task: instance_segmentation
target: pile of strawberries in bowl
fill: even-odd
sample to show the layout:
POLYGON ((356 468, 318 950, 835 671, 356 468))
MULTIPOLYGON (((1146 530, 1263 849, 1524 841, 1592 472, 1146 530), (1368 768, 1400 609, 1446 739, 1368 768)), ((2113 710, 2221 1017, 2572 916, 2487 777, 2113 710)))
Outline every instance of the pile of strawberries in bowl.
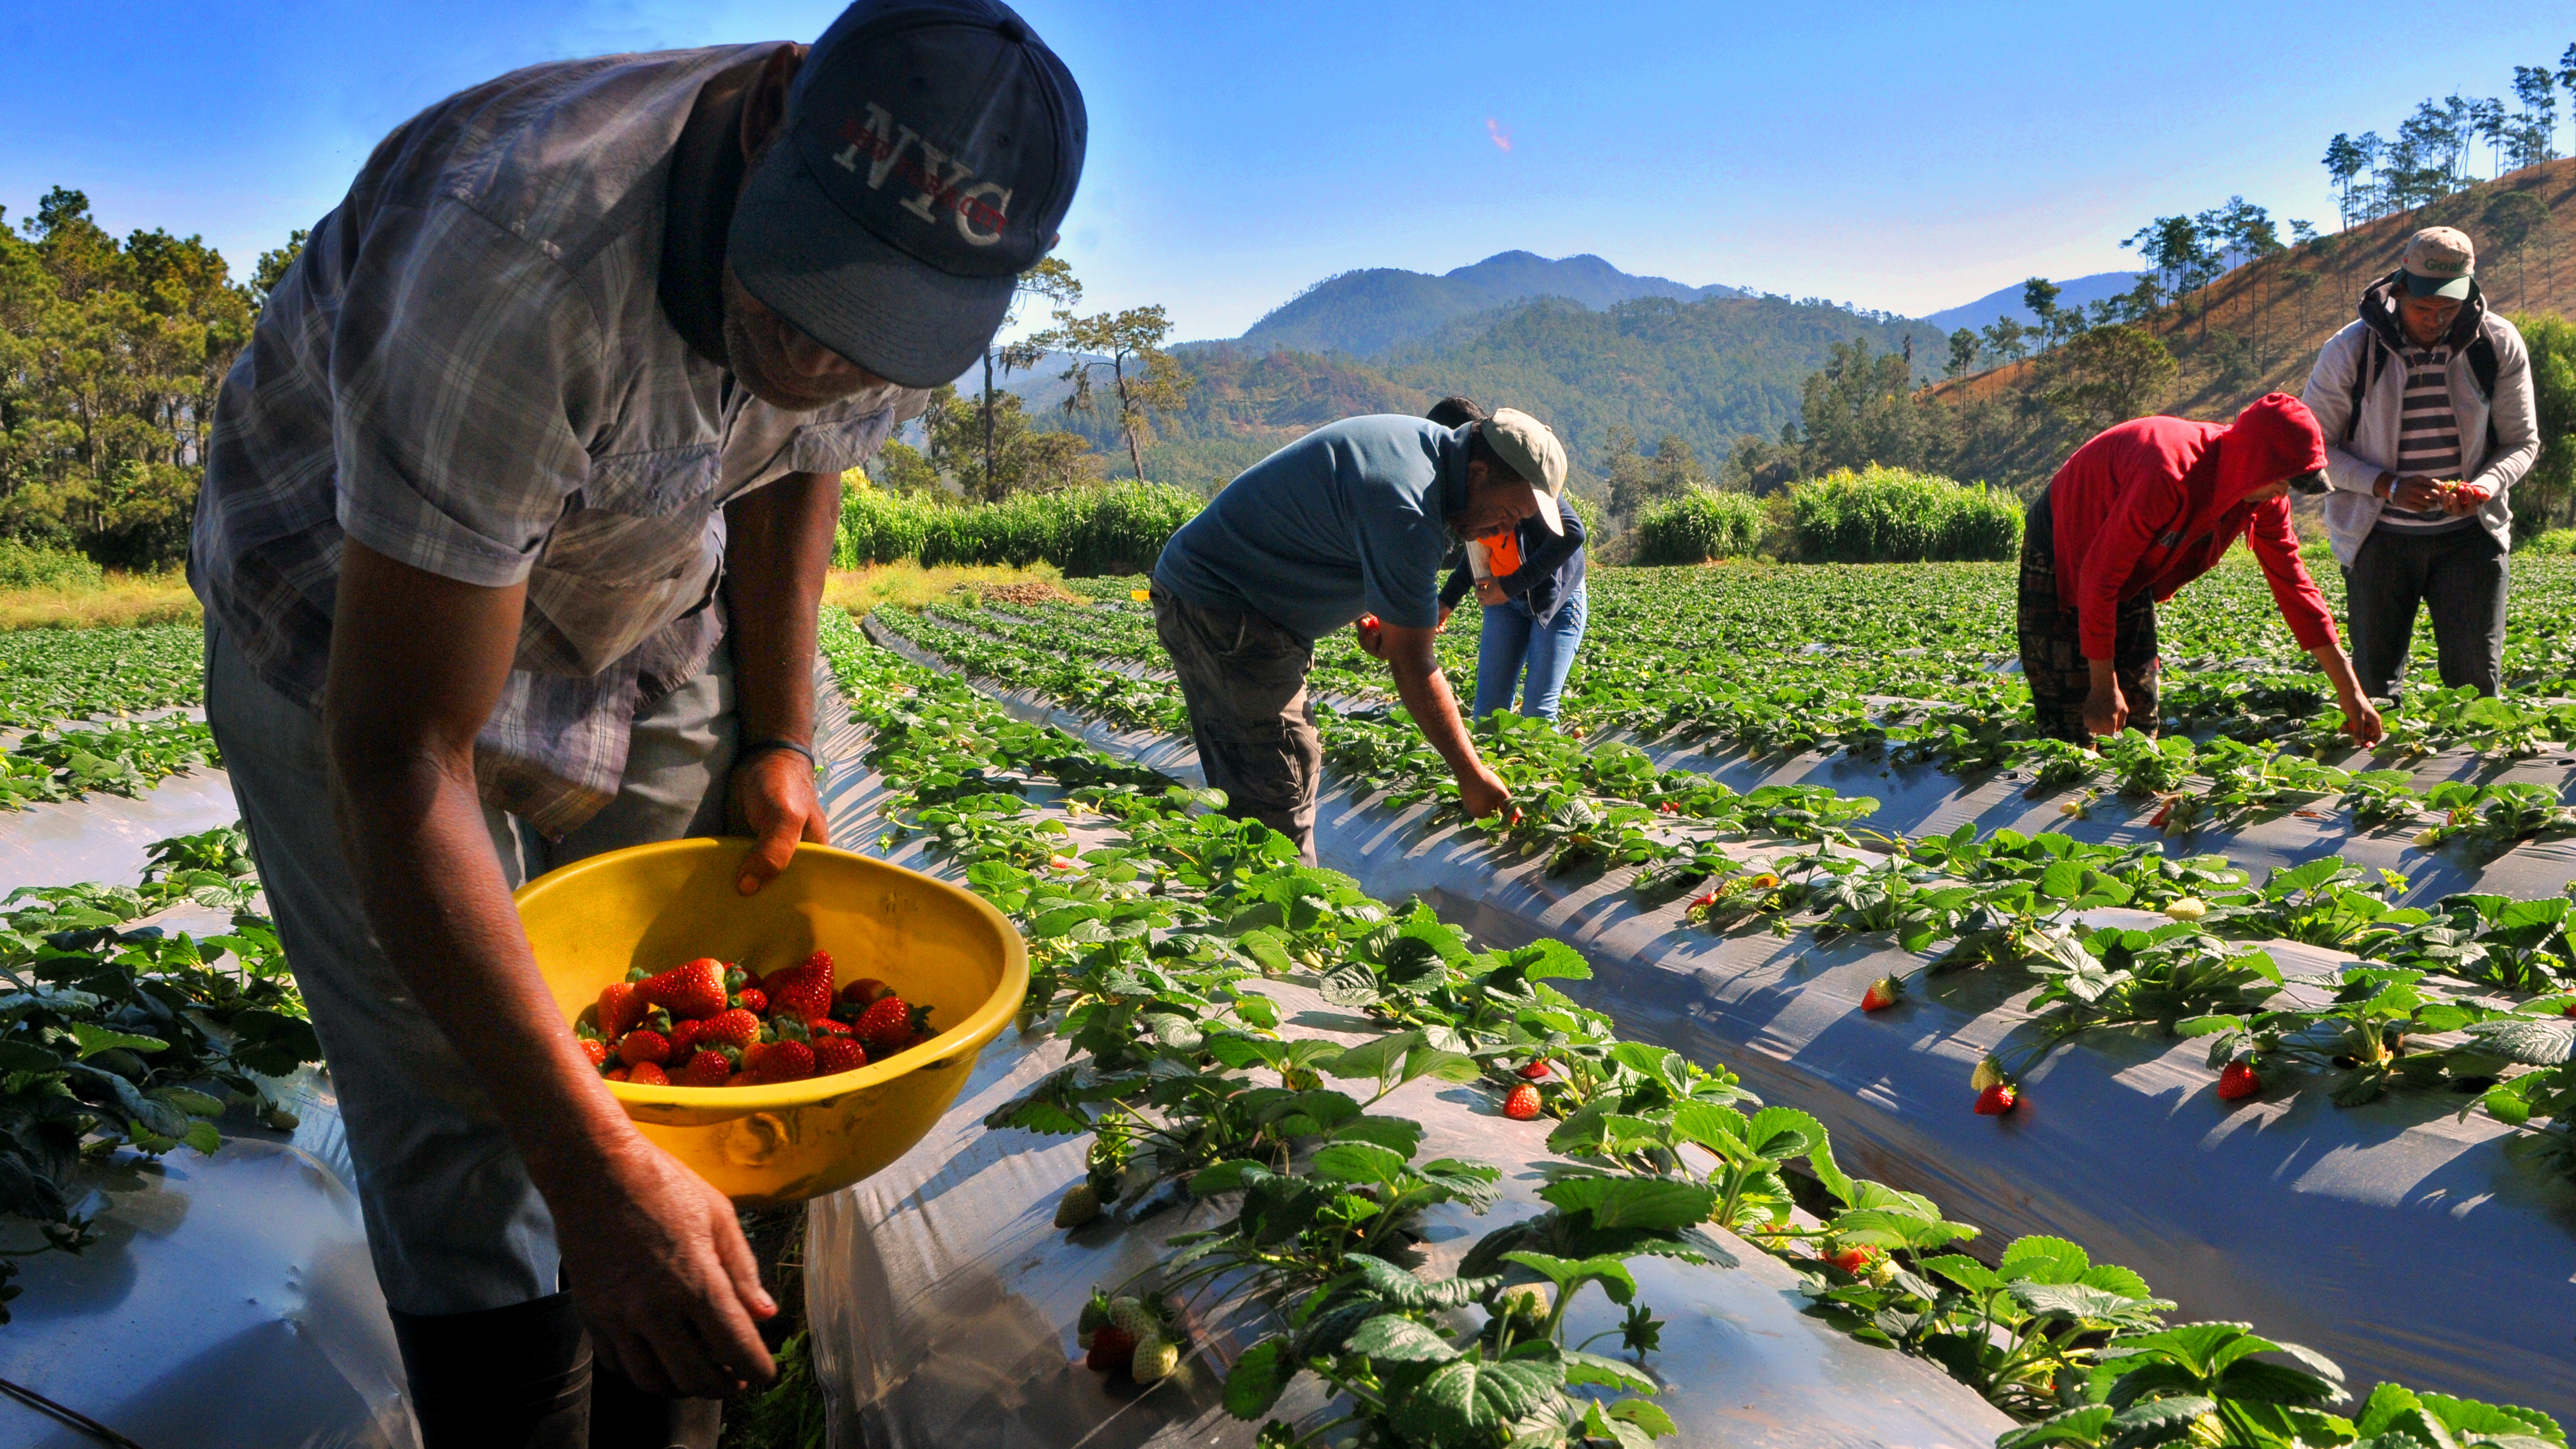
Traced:
POLYGON ((574 1031, 590 1061, 610 1080, 656 1085, 715 1087, 776 1084, 850 1071, 932 1040, 927 1008, 908 1005, 881 980, 862 977, 834 990, 834 960, 818 950, 801 963, 760 977, 708 956, 656 974, 637 966, 626 981, 610 984, 575 1022, 574 1031))

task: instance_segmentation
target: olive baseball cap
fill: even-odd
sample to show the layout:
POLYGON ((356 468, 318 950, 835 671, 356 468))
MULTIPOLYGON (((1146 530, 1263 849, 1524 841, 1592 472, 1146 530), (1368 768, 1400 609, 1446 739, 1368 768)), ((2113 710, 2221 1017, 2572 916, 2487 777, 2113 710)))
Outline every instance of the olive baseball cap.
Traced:
POLYGON ((2474 284, 2474 248, 2469 236, 2455 228, 2440 226, 2421 229, 2410 238, 2401 263, 2408 293, 2417 298, 2438 297, 2456 300, 2467 298, 2474 284))
POLYGON ((1537 520, 1553 534, 1564 534, 1561 499, 1568 470, 1567 457, 1559 440, 1548 426, 1523 411, 1502 407, 1477 426, 1496 456, 1523 480, 1529 483, 1538 501, 1537 520))
POLYGON ((1018 15, 997 0, 857 0, 835 20, 807 54, 789 90, 784 129, 748 179, 730 226, 727 257, 746 291, 835 353, 897 384, 925 388, 952 381, 980 356, 1008 312, 1019 276, 1052 249, 1079 180, 1088 134, 1083 98, 1066 68, 1018 15))

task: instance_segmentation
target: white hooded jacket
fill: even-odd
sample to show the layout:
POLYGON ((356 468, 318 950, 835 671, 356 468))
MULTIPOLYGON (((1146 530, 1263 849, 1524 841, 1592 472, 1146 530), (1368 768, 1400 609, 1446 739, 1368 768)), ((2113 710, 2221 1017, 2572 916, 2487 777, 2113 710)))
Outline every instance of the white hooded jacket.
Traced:
MULTIPOLYGON (((2357 318, 2325 343, 2302 395, 2325 437, 2332 490, 2324 502, 2325 521, 2339 565, 2349 568, 2385 506, 2374 491, 2379 473, 2395 470, 2407 372, 2402 351, 2407 344, 2394 305, 2395 273, 2365 290, 2357 318), (2384 353, 2355 416, 2351 388, 2375 350, 2384 353)), ((2510 546, 2510 487, 2528 471, 2539 454, 2540 440, 2526 346, 2514 324, 2488 309, 2481 294, 2473 290, 2445 341, 2452 348, 2447 379, 2461 445, 2463 479, 2486 484, 2493 492, 2477 517, 2498 543, 2510 546), (2483 333, 2497 359, 2492 398, 2482 392, 2469 357, 2469 343, 2483 333)))

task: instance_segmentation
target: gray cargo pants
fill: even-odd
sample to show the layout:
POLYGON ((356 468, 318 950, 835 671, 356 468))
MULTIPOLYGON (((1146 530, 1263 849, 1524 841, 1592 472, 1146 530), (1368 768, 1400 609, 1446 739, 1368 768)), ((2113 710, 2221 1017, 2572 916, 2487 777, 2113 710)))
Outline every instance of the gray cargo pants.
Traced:
POLYGON ((2365 539, 2350 568, 2344 569, 2352 662, 2366 696, 2399 698, 2420 610, 2429 605, 2437 649, 2439 677, 2445 689, 2470 684, 2489 697, 2499 693, 2510 562, 2503 546, 2481 526, 2470 526, 2436 533, 2378 527, 2365 539))
POLYGON ((1158 587, 1151 592, 1157 633, 1172 660, 1191 720, 1193 737, 1208 785, 1227 793, 1229 816, 1257 820, 1291 838, 1305 864, 1315 864, 1313 837, 1322 754, 1306 680, 1313 658, 1313 645, 1259 615, 1209 609, 1172 597, 1158 587))
MULTIPOLYGON (((322 1043, 343 1120, 375 1267, 389 1306, 398 1313, 435 1317, 508 1307, 558 1292, 559 1256, 551 1217, 469 1069, 407 987, 371 928, 341 843, 328 790, 321 721, 258 678, 219 629, 209 625, 206 708, 256 856, 270 911, 322 1043)), ((572 860, 635 844, 719 832, 738 732, 730 654, 721 646, 706 672, 638 713, 621 793, 600 814, 560 841, 550 842, 488 805, 485 816, 505 878, 512 887, 572 860)))

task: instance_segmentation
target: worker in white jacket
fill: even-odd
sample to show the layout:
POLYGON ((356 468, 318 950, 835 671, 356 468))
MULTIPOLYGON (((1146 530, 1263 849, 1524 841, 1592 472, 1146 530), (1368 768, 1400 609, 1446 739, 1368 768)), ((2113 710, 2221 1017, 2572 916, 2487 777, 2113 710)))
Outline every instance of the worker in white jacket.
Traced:
POLYGON ((2330 483, 2324 519, 2346 582, 2351 659, 2366 691, 2375 698, 2398 698, 2420 606, 2431 606, 2442 685, 2498 693, 2504 631, 2512 514, 2507 494, 2538 457, 2540 443, 2526 347, 2514 324, 2489 309, 2476 284, 2471 240, 2457 229, 2433 226, 2410 238, 2400 269, 2365 290, 2357 317, 2325 344, 2302 396, 2326 437, 2330 483))

